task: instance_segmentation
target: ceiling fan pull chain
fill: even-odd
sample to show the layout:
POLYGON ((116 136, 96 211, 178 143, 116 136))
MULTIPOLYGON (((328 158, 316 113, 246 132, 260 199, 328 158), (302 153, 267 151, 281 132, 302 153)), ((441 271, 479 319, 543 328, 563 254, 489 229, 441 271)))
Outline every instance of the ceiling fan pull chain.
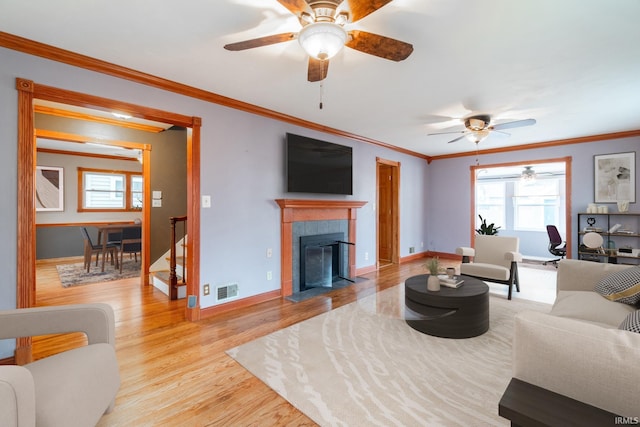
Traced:
POLYGON ((320 96, 319 109, 322 110, 323 108, 323 81, 321 81, 320 84, 320 96))
POLYGON ((477 140, 475 144, 476 152, 476 166, 479 166, 479 155, 478 142, 477 140))

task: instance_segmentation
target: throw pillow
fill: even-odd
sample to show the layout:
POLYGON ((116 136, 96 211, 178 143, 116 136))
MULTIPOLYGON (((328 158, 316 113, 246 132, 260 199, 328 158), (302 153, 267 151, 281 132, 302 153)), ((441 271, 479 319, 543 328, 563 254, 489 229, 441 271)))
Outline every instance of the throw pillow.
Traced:
POLYGON ((623 303, 634 305, 640 301, 640 267, 633 267, 627 269, 618 271, 605 277, 597 283, 594 290, 601 295, 610 300, 623 303))
POLYGON ((633 332, 640 333, 640 310, 636 310, 628 315, 624 321, 620 324, 619 329, 633 332))

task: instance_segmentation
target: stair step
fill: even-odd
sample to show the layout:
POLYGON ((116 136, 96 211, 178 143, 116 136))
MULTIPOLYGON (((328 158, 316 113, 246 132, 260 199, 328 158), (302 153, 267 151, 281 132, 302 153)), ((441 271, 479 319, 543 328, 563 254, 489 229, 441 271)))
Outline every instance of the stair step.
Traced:
MULTIPOLYGON (((170 271, 166 270, 162 270, 160 271, 150 272, 151 277, 153 286, 165 294, 169 296, 170 282, 170 271)), ((182 281, 182 277, 178 276, 178 299, 186 298, 186 283, 182 281)))
MULTIPOLYGON (((176 256, 176 265, 181 265, 179 266, 185 265, 186 259, 184 256, 176 256)), ((170 263, 170 257, 165 257, 166 261, 170 263)))

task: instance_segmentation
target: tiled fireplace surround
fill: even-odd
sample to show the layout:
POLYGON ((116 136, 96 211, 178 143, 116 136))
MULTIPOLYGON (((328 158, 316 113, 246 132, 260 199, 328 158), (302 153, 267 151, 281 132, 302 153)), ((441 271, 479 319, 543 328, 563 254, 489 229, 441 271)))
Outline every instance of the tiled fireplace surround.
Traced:
MULTIPOLYGON (((356 235, 356 213, 358 208, 364 206, 367 202, 346 200, 313 200, 291 199, 277 199, 276 203, 281 207, 281 296, 288 296, 298 289, 294 289, 294 269, 298 268, 299 252, 295 249, 296 243, 301 235, 310 234, 317 234, 338 231, 344 232, 347 241, 355 243, 356 235)), ((349 250, 348 268, 349 276, 353 278, 356 274, 355 259, 355 250, 349 250)), ((299 278, 295 278, 296 283, 299 287, 299 278)))

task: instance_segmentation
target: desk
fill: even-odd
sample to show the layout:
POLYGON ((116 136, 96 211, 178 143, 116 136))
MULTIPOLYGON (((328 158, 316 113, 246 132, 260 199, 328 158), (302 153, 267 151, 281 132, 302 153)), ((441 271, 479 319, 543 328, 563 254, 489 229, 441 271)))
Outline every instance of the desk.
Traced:
MULTIPOLYGON (((119 232, 122 233, 123 229, 128 228, 140 228, 142 224, 130 223, 111 223, 113 224, 95 225, 98 230, 98 244, 103 246, 102 255, 102 260, 101 271, 104 272, 106 253, 108 238, 108 233, 115 233, 119 232)), ((118 262, 117 257, 115 263, 117 269, 118 267, 118 262)))

